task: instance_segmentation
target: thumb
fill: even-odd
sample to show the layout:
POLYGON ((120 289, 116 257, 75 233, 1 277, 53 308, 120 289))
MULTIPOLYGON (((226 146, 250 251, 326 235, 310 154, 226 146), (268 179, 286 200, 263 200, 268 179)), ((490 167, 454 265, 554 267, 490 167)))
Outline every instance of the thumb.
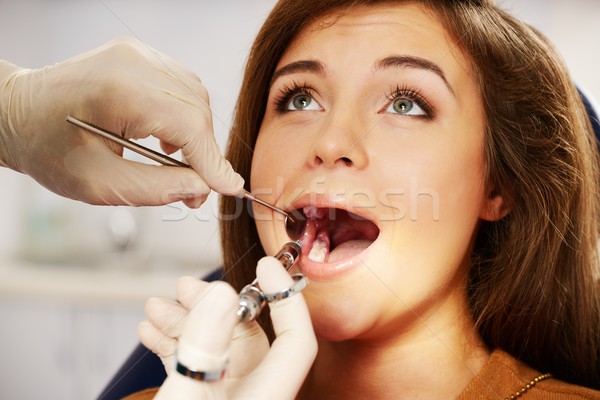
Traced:
MULTIPOLYGON (((274 329, 277 336, 269 352, 259 367, 252 374, 255 381, 262 382, 260 398, 294 398, 301 386, 314 360, 317 350, 317 344, 307 307, 302 294, 297 293, 285 299, 269 303, 270 313, 274 329), (272 385, 271 382, 286 382, 286 385, 272 385), (295 360, 291 364, 290 360, 295 360)), ((277 293, 292 287, 294 280, 274 257, 265 257, 259 261, 257 269, 257 276, 261 288, 266 294, 277 293)))
POLYGON ((196 135, 193 141, 188 142, 182 149, 182 152, 186 159, 192 167, 203 179, 210 187, 219 193, 226 195, 231 195, 241 197, 243 192, 244 180, 232 167, 229 161, 224 158, 213 135, 196 135))
MULTIPOLYGON (((177 353, 177 361, 193 371, 212 372, 217 371, 225 367, 234 328, 237 322, 237 315, 238 297, 232 287, 222 282, 213 282, 207 289, 206 293, 191 310, 180 338, 177 353)), ((179 373, 169 375, 157 394, 156 399, 209 398, 225 398, 225 389, 223 380, 213 381, 200 381, 190 378, 179 373)))
POLYGON ((156 111, 152 122, 146 120, 144 114, 132 119, 136 122, 130 121, 128 125, 131 129, 127 133, 133 137, 140 137, 134 132, 146 132, 159 139, 162 143, 162 147, 169 152, 180 148, 184 158, 208 186, 222 194, 242 197, 244 183, 244 179, 233 169, 231 164, 223 156, 214 136, 211 113, 207 100, 192 98, 189 102, 202 102, 196 107, 191 106, 177 102, 173 103, 172 99, 154 99, 151 108, 156 111), (175 109, 179 117, 175 120, 171 117, 175 109), (166 101, 166 105, 158 100, 166 101))
MULTIPOLYGON (((205 353, 208 359, 212 357, 216 359, 227 356, 234 328, 238 321, 237 318, 238 296, 230 285, 221 281, 210 283, 205 293, 191 310, 179 341, 185 343, 191 350, 205 353)), ((210 364, 209 360, 197 360, 201 363, 210 364)), ((190 357, 186 354, 179 354, 183 357, 190 357)))

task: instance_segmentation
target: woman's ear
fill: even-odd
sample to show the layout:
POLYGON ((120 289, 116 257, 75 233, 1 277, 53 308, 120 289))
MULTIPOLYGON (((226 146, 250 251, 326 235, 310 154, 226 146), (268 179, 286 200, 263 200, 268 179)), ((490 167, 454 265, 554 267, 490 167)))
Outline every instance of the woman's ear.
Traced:
POLYGON ((479 216, 483 220, 493 222, 498 221, 505 217, 510 211, 507 202, 504 198, 499 191, 493 187, 488 190, 485 200, 482 205, 479 216))

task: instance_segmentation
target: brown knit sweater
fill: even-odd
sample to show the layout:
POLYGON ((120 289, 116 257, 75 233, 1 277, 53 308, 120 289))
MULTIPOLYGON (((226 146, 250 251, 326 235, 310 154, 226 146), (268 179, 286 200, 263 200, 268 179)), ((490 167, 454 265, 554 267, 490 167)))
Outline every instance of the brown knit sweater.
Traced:
MULTIPOLYGON (((480 372, 465 389, 457 400, 499 400, 510 399, 529 384, 533 380, 541 374, 515 359, 508 354, 500 350, 495 350, 480 372)), ((555 379, 543 379, 527 390, 517 398, 525 400, 600 400, 600 392, 593 390, 565 383, 555 379)), ((154 397, 158 389, 154 388, 139 392, 127 397, 126 400, 146 400, 154 397)))

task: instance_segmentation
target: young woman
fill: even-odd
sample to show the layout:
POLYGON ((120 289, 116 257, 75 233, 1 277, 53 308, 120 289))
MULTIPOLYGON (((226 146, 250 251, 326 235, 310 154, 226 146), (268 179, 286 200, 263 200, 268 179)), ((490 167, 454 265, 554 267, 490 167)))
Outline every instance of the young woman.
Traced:
MULTIPOLYGON (((485 0, 439 1, 282 0, 274 9, 259 34, 248 61, 227 157, 260 197, 286 209, 304 213, 308 219, 298 270, 311 282, 301 294, 271 308, 278 337, 270 351, 253 325, 235 327, 236 294, 232 289, 185 280, 180 283, 180 305, 157 299, 147 304, 150 322, 140 328, 141 340, 162 356, 170 355, 179 337, 190 352, 213 361, 229 349, 230 359, 225 381, 201 383, 172 372, 158 397, 192 398, 196 395, 260 398, 505 398, 520 396, 533 399, 600 398, 600 393, 580 386, 599 387, 600 315, 596 245, 598 237, 598 157, 588 118, 564 65, 544 37, 485 0), (303 319, 302 297, 306 302, 319 347, 313 364, 310 321, 303 319), (161 313, 180 319, 192 308, 183 331, 170 329, 161 313), (165 336, 161 350, 155 348, 155 335, 165 336), (290 332, 302 340, 279 340, 290 332), (209 357, 214 339, 222 346, 209 357), (217 335, 210 326, 222 326, 217 335)), ((257 262, 289 241, 282 219, 259 207, 243 211, 240 219, 224 218, 222 236, 226 277, 237 291, 254 279, 257 262)), ((233 198, 222 198, 222 214, 234 216, 240 205, 233 198)), ((262 287, 274 287, 263 265, 273 261, 264 258, 259 276, 262 287)), ((272 341, 275 336, 266 311, 260 325, 272 341)))

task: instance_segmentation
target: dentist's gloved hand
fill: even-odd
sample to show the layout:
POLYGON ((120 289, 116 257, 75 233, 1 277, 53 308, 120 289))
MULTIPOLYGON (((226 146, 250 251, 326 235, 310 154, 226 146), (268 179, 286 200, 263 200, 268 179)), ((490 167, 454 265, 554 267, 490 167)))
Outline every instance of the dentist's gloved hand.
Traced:
MULTIPOLYGON (((257 323, 237 324, 238 296, 230 286, 222 282, 208 283, 191 278, 182 278, 178 283, 177 294, 179 303, 158 299, 150 300, 145 308, 150 321, 141 322, 138 332, 143 344, 161 356, 169 374, 158 393, 156 399, 217 399, 233 398, 291 399, 296 396, 316 356, 317 344, 307 308, 301 293, 280 301, 269 303, 272 321, 277 338, 270 347, 264 333, 257 323), (217 368, 227 357, 228 361, 224 379, 214 382, 200 382, 184 376, 172 370, 176 348, 179 347, 179 358, 191 358, 210 368, 217 368)), ((294 281, 274 257, 265 257, 258 263, 257 274, 260 286, 265 293, 274 293, 292 285, 294 281)))
POLYGON ((0 61, 0 165, 29 175, 49 189, 63 196, 94 204, 125 205, 159 205, 181 200, 191 207, 198 207, 206 198, 211 188, 223 194, 240 195, 244 182, 222 156, 213 136, 212 119, 207 92, 198 77, 166 56, 131 38, 121 38, 89 52, 60 63, 37 70, 22 69, 5 61, 0 61), (193 169, 146 165, 123 159, 120 147, 72 125, 65 121, 67 114, 129 138, 143 138, 151 135, 160 139, 162 149, 169 154, 181 148, 183 156, 193 169))

